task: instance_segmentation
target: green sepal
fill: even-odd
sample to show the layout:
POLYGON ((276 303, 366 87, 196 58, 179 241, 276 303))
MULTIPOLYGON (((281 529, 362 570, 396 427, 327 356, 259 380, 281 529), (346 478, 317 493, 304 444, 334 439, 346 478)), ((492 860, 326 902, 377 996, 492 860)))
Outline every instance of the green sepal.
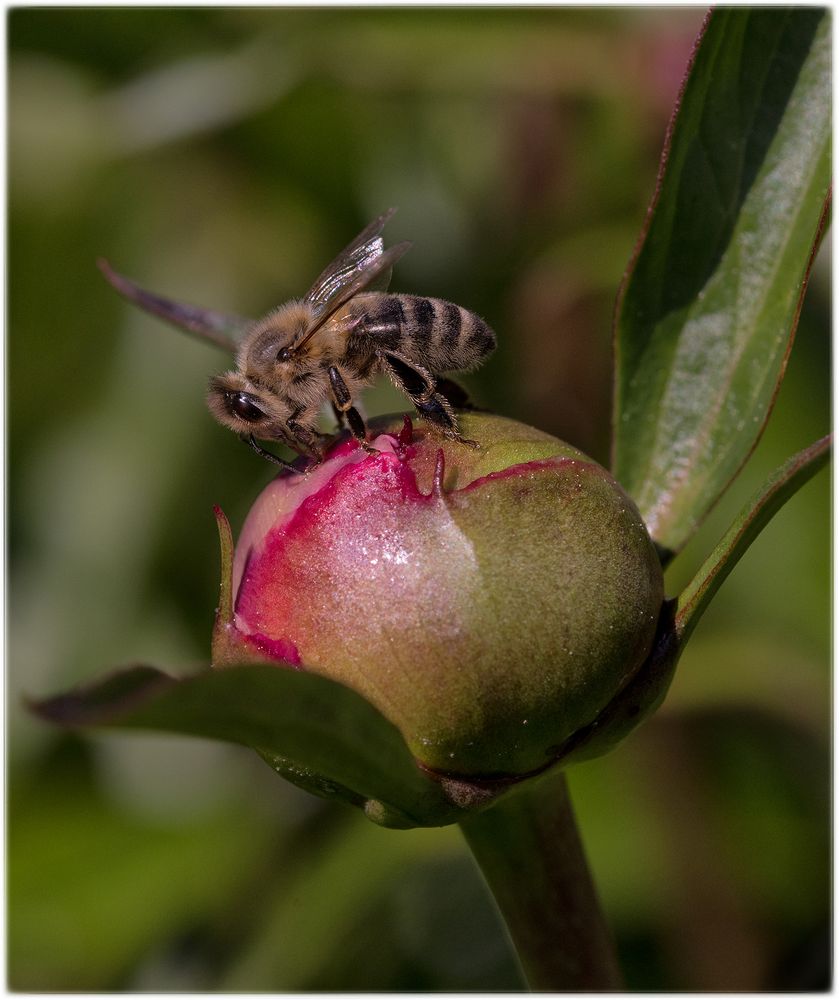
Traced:
POLYGON ((322 797, 338 797, 362 808, 369 819, 386 826, 441 826, 458 821, 464 811, 447 797, 443 785, 417 766, 397 729, 363 698, 345 686, 316 675, 272 665, 248 664, 221 670, 209 670, 178 680, 152 667, 135 666, 104 677, 90 685, 45 700, 31 702, 29 708, 50 722, 73 728, 95 727, 154 730, 218 739, 252 747, 282 775, 322 797))
POLYGON ((774 473, 745 506, 690 584, 678 598, 665 601, 658 623, 656 638, 650 655, 625 686, 591 723, 574 734, 559 751, 556 761, 564 765, 595 757, 608 752, 657 709, 663 700, 673 679, 678 661, 694 627, 722 583, 751 544, 774 515, 829 459, 832 438, 827 436, 793 457, 774 473))
POLYGON ((652 649, 646 660, 613 699, 603 708, 589 725, 583 727, 570 738, 558 753, 558 761, 563 765, 594 758, 610 751, 656 710, 664 699, 671 684, 682 648, 675 626, 675 601, 667 599, 662 606, 652 649))

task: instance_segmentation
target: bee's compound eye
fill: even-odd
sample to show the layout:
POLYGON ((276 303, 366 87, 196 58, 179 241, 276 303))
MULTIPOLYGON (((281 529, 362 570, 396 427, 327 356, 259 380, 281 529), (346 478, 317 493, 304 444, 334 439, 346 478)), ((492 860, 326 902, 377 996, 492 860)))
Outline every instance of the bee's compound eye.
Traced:
POLYGON ((229 408, 232 413, 244 421, 252 423, 260 420, 264 418, 265 414, 253 401, 252 397, 243 392, 228 392, 226 395, 229 408))
POLYGON ((277 356, 277 362, 286 362, 292 359, 292 350, 288 347, 283 347, 278 351, 277 356))

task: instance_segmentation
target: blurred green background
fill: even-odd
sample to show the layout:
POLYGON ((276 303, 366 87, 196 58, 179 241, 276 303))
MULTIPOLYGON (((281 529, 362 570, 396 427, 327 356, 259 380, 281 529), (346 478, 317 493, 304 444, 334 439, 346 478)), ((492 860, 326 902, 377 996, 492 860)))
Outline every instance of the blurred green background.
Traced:
MULTIPOLYGON (((48 694, 128 662, 150 662, 184 674, 206 661, 219 569, 212 504, 221 503, 236 529, 272 470, 210 419, 203 402, 207 377, 224 366, 225 356, 128 309, 108 288, 93 264, 100 254, 149 288, 224 310, 255 315, 304 290, 336 251, 384 207, 401 207, 386 235, 415 242, 397 269, 393 289, 450 298, 483 314, 499 334, 500 350, 468 386, 480 403, 561 435, 603 461, 608 453, 611 312, 616 290, 651 196, 664 129, 702 13, 700 9, 133 9, 16 9, 9 12, 8 413, 8 977, 15 990, 511 990, 521 986, 500 923, 456 829, 398 832, 377 829, 349 808, 316 800, 285 784, 245 749, 169 737, 61 735, 26 715, 20 696, 48 694)), ((571 771, 572 791, 595 876, 633 990, 807 989, 827 986, 829 944, 830 488, 824 472, 780 513, 731 576, 699 628, 663 709, 614 754, 571 771)), ((827 431, 830 421, 830 270, 826 248, 817 262, 786 381, 764 438, 737 483, 669 574, 670 593, 687 581, 751 491, 789 455, 827 431)), ((384 385, 366 396, 367 414, 402 409, 403 400, 384 385)))

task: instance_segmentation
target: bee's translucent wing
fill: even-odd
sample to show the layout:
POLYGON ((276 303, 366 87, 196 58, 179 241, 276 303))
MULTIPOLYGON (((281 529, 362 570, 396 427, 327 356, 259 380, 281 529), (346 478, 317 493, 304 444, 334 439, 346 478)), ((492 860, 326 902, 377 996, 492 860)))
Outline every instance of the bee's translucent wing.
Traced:
POLYGON ((195 306, 170 300, 143 289, 111 268, 107 261, 100 259, 97 263, 104 276, 120 295, 147 312, 187 332, 206 340, 231 353, 235 353, 239 337, 253 321, 234 315, 220 313, 195 306))
POLYGON ((387 287, 392 266, 411 246, 410 242, 403 242, 385 250, 381 234, 383 227, 396 210, 389 209, 368 225, 328 266, 317 279, 307 294, 305 299, 313 306, 315 322, 320 323, 332 312, 354 295, 364 289, 374 288, 381 290, 387 287))

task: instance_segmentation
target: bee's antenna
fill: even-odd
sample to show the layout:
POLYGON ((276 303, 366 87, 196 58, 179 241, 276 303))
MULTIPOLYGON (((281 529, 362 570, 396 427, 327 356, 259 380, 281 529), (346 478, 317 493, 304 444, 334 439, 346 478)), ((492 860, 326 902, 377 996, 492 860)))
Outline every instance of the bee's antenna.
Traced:
POLYGON ((252 434, 247 437, 242 438, 258 455, 283 469, 297 473, 301 471, 291 464, 285 461, 271 452, 259 445, 252 434))

